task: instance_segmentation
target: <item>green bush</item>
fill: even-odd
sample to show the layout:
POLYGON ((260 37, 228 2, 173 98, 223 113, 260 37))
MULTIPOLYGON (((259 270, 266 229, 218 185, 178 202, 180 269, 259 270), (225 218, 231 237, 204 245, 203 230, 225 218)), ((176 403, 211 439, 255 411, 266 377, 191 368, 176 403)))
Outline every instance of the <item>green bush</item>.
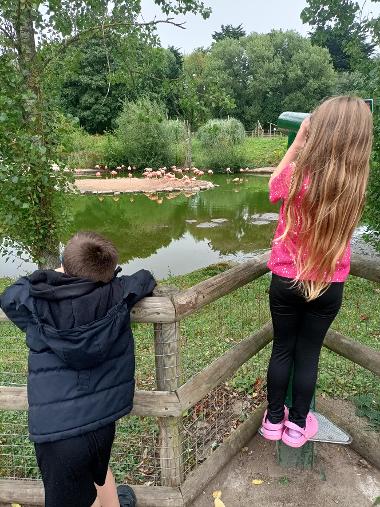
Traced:
POLYGON ((170 162, 170 143, 169 130, 166 126, 166 118, 164 109, 162 105, 146 98, 133 102, 126 102, 120 115, 117 120, 117 127, 115 134, 120 147, 120 157, 119 164, 126 164, 133 165, 139 168, 143 168, 148 166, 155 167, 166 165, 170 162))
POLYGON ((232 118, 227 120, 220 120, 216 119, 210 120, 198 130, 196 139, 199 144, 199 148, 202 152, 201 160, 203 167, 214 169, 222 169, 227 167, 236 168, 240 167, 242 162, 241 152, 240 148, 245 138, 245 130, 243 124, 237 120, 232 118))
POLYGON ((380 214, 379 210, 380 206, 380 122, 378 119, 375 124, 374 137, 374 145, 373 158, 371 166, 371 170, 368 193, 367 203, 365 215, 365 219, 372 229, 369 239, 379 251, 380 249, 380 214))
POLYGON ((63 115, 59 115, 57 119, 57 126, 59 133, 60 145, 58 150, 60 157, 64 164, 71 168, 94 168, 96 164, 104 163, 107 141, 107 136, 93 135, 88 134, 84 129, 79 126, 79 121, 72 117, 67 117, 63 115))
POLYGON ((104 153, 103 158, 100 163, 102 163, 110 168, 114 168, 118 166, 123 164, 123 160, 125 159, 124 147, 119 137, 118 137, 113 133, 106 133, 102 136, 104 143, 104 153))

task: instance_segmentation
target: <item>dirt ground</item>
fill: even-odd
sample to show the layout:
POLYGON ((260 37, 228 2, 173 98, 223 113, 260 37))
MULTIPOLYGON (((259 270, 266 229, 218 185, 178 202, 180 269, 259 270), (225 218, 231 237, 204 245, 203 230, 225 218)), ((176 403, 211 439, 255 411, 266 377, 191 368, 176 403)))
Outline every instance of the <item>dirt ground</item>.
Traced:
POLYGON ((329 444, 316 444, 317 456, 314 471, 300 471, 283 468, 277 464, 274 443, 266 441, 257 434, 247 446, 221 472, 193 504, 193 507, 214 507, 213 492, 220 490, 222 494, 221 499, 227 507, 336 507, 371 507, 380 495, 380 471, 369 464, 349 447, 329 444), (263 484, 257 485, 251 484, 254 479, 262 480, 263 484))
POLYGON ((83 193, 103 192, 108 193, 112 193, 116 192, 123 193, 149 192, 151 193, 165 191, 165 192, 176 191, 197 191, 212 188, 214 186, 210 181, 202 180, 182 180, 181 178, 171 179, 163 179, 123 178, 93 179, 77 179, 75 182, 76 187, 83 193))

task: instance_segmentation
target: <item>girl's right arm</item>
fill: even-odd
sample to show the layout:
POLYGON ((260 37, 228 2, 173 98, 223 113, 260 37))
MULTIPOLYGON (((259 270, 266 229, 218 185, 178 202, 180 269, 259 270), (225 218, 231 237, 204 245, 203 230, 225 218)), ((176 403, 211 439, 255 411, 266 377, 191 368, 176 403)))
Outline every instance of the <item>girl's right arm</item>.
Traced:
POLYGON ((273 173, 269 181, 269 187, 273 179, 277 177, 282 171, 286 167, 296 160, 300 151, 304 146, 307 140, 308 133, 310 124, 310 117, 307 117, 302 123, 300 128, 294 141, 287 151, 285 155, 273 173))

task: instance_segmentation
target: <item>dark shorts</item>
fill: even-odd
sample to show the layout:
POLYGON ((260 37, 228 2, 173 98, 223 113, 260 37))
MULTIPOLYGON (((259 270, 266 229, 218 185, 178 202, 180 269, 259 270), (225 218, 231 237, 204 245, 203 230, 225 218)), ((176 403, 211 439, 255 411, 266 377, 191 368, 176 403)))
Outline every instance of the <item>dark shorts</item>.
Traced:
POLYGON ((90 507, 96 499, 97 494, 94 482, 99 486, 104 486, 113 442, 115 434, 115 422, 98 430, 79 436, 55 442, 39 444, 35 444, 37 460, 41 472, 45 490, 45 507, 90 507))

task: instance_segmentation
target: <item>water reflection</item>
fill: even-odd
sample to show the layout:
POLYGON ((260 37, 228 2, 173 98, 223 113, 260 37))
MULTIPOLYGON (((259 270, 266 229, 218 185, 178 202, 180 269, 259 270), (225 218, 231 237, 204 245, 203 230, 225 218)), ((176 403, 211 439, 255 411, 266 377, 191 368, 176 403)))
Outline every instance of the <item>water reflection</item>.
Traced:
MULTIPOLYGON (((169 273, 176 274, 185 273, 222 260, 236 259, 241 260, 251 256, 255 251, 268 248, 274 231, 276 214, 271 220, 258 220, 258 214, 276 212, 276 208, 268 202, 267 178, 251 176, 237 183, 224 176, 213 176, 212 181, 219 186, 214 189, 189 196, 180 193, 154 195, 80 196, 73 196, 72 202, 74 219, 69 235, 78 230, 94 230, 112 240, 118 248, 121 263, 128 272, 144 267, 153 271, 157 277, 166 277, 169 273)), ((9 263, 1 265, 1 275, 17 276, 9 263)), ((20 268, 31 270, 31 265, 20 268)))

